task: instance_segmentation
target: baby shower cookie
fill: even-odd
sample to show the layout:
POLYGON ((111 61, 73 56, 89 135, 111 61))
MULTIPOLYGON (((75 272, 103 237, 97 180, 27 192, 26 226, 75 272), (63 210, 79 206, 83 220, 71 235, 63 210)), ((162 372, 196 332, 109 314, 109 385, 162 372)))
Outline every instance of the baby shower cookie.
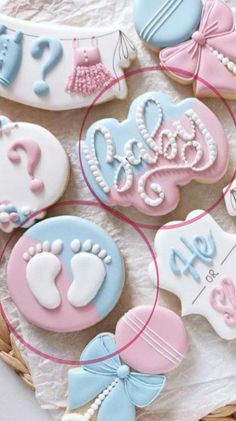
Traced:
POLYGON ((190 38, 194 30, 196 30, 200 22, 202 9, 202 0, 149 0, 148 3, 144 0, 135 0, 134 5, 134 20, 136 31, 143 41, 153 48, 157 49, 177 44, 190 38))
POLYGON ((106 119, 98 121, 88 129, 85 140, 77 147, 81 147, 83 168, 87 181, 95 194, 102 202, 111 206, 119 205, 125 207, 132 206, 147 215, 164 215, 175 209, 180 199, 179 186, 183 186, 194 180, 201 182, 211 183, 220 179, 225 173, 228 163, 228 142, 222 126, 211 110, 198 100, 193 98, 187 99, 177 104, 171 103, 168 96, 159 92, 149 92, 137 98, 131 106, 127 120, 120 123, 114 119, 106 119))
POLYGON ((234 178, 233 182, 232 182, 223 189, 224 198, 225 202, 226 208, 230 216, 236 216, 236 181, 234 178))
POLYGON ((230 7, 222 0, 206 0, 204 4, 201 20, 198 29, 193 32, 189 40, 171 47, 164 49, 160 52, 160 61, 161 65, 171 77, 184 84, 189 84, 193 83, 194 94, 198 97, 213 97, 218 96, 214 89, 216 89, 223 98, 236 99, 236 56, 234 47, 236 40, 236 34, 233 13, 230 7))
POLYGON ((85 420, 96 421, 136 421, 135 407, 143 408, 149 405, 158 397, 165 385, 166 378, 161 374, 176 368, 186 356, 188 345, 188 338, 182 321, 176 314, 169 310, 158 306, 154 311, 153 316, 146 328, 142 331, 152 312, 152 306, 140 306, 132 309, 120 319, 117 325, 115 335, 108 333, 101 333, 89 343, 81 355, 81 367, 69 370, 68 385, 68 409, 61 421, 80 421, 85 420), (123 347, 127 349, 121 352, 118 351, 123 347), (137 334, 141 335, 135 340, 137 334))
MULTIPOLYGON (((197 210, 190 213, 184 222, 176 221, 163 226, 156 234, 155 245, 159 275, 159 281, 160 287, 173 293, 180 298, 182 305, 182 315, 199 314, 207 318, 215 330, 222 338, 230 340, 236 338, 236 288, 235 269, 236 235, 224 232, 211 215, 201 210, 197 210)), ((150 276, 155 286, 157 285, 157 276, 154 263, 149 266, 150 276)))
POLYGON ((121 294, 124 283, 124 265, 122 256, 116 244, 108 234, 96 225, 86 220, 72 216, 61 216, 45 220, 26 231, 13 248, 8 264, 7 275, 7 281, 10 294, 17 307, 27 320, 36 325, 47 330, 62 332, 80 331, 101 321, 115 306, 121 294))
POLYGON ((160 53, 160 64, 170 77, 184 84, 193 84, 194 93, 198 97, 218 97, 219 93, 223 98, 236 99, 236 55, 235 51, 236 35, 233 12, 228 4, 223 0, 205 0, 203 7, 200 0, 172 0, 154 1, 150 9, 146 5, 145 1, 137 0, 136 5, 135 19, 138 32, 149 45, 157 49, 165 47, 160 53), (200 17, 201 7, 202 12, 200 17))
POLYGON ((69 162, 66 153, 57 139, 48 131, 40 126, 29 123, 21 122, 14 123, 4 116, 0 116, 0 166, 1 170, 0 183, 0 229, 6 232, 10 232, 17 227, 27 227, 33 224, 37 219, 41 219, 46 213, 46 208, 56 202, 62 195, 67 185, 69 177, 69 162), (34 216, 34 212, 39 212, 34 216))
POLYGON ((98 98, 97 103, 105 102, 115 98, 124 99, 127 94, 127 85, 124 77, 124 69, 128 68, 136 56, 136 48, 122 30, 115 28, 107 28, 101 29, 56 25, 49 23, 38 23, 23 21, 0 14, 0 95, 6 98, 35 107, 50 110, 63 110, 90 106, 102 89, 109 88, 98 98), (120 78, 120 80, 115 83, 113 82, 120 78))

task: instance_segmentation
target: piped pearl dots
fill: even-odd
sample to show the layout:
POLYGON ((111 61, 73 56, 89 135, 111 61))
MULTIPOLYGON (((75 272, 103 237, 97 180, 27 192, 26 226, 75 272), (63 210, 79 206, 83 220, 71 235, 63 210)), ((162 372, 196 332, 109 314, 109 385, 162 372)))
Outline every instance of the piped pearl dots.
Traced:
POLYGON ((221 63, 222 61, 222 63, 229 71, 235 75, 236 75, 236 64, 229 59, 229 58, 224 56, 223 54, 218 52, 217 50, 211 49, 212 52, 214 56, 216 56, 221 63))
MULTIPOLYGON (((82 418, 78 418, 78 420, 85 421, 89 421, 99 409, 103 402, 113 389, 115 388, 119 381, 119 378, 117 378, 102 392, 90 407, 84 415, 80 415, 78 416, 82 418)), ((121 365, 120 369, 122 367, 121 365)))

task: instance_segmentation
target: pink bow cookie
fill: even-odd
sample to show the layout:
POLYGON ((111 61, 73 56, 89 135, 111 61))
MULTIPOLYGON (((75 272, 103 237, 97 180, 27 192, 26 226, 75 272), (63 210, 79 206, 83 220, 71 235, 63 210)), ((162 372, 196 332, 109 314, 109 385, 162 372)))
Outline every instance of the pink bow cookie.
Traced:
POLYGON ((163 49, 160 53, 160 58, 161 66, 173 77, 186 84, 194 82, 194 88, 196 96, 200 97, 217 96, 216 89, 224 98, 236 98, 236 82, 235 78, 236 72, 236 33, 234 25, 234 20, 232 11, 228 5, 222 0, 206 0, 203 10, 200 25, 197 31, 194 32, 191 39, 175 46, 163 49))

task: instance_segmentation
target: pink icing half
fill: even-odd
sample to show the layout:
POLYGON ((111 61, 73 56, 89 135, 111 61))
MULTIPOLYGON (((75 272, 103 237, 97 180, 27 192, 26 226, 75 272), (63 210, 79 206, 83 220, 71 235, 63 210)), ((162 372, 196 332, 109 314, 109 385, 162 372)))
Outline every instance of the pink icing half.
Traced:
MULTIPOLYGON (((193 180, 201 182, 211 183, 217 181, 224 175, 228 165, 229 155, 229 148, 227 139, 222 126, 217 117, 213 114, 209 108, 199 101, 195 100, 194 110, 205 125, 207 129, 213 137, 218 149, 217 157, 213 165, 207 170, 200 172, 196 172, 191 169, 173 169, 164 170, 151 177, 147 183, 147 191, 151 197, 156 198, 155 194, 150 189, 151 184, 155 182, 159 183, 163 188, 165 192, 165 199, 159 206, 153 207, 146 205, 138 193, 138 182, 140 178, 140 174, 134 177, 133 185, 126 193, 118 193, 115 188, 111 188, 108 198, 108 204, 111 206, 120 205, 126 207, 133 206, 142 212, 148 215, 159 216, 164 215, 174 210, 178 205, 180 198, 180 192, 178 186, 184 186, 188 184, 193 180)), ((180 119, 182 126, 189 130, 190 126, 189 120, 185 116, 180 119)), ((204 155, 207 150, 206 146, 198 129, 196 139, 204 147, 204 155)), ((169 128, 174 132, 173 120, 162 125, 163 129, 169 128)), ((168 164, 167 160, 160 156, 157 167, 168 164)), ((177 158, 170 162, 169 165, 180 164, 180 153, 177 158)), ((201 160, 199 166, 207 162, 208 154, 206 154, 206 158, 201 160)), ((148 165, 148 170, 152 170, 155 166, 148 165)), ((141 175, 148 171, 146 170, 141 175)))
POLYGON ((165 308, 158 306, 155 311, 148 325, 139 338, 130 346, 126 347, 127 344, 135 338, 150 316, 152 310, 152 306, 140 306, 131 310, 121 318, 116 327, 115 338, 119 350, 125 346, 125 350, 120 353, 121 358, 125 363, 136 371, 148 374, 158 374, 167 373, 177 367, 185 357, 188 349, 188 337, 183 323, 181 318, 173 312, 165 308))
POLYGON ((27 263, 23 260, 23 254, 32 246, 36 245, 38 242, 25 236, 23 236, 18 246, 13 249, 8 265, 7 273, 8 287, 12 298, 19 310, 29 322, 44 329, 53 331, 62 332, 79 331, 91 326, 99 322, 101 318, 94 304, 90 304, 82 308, 75 308, 67 301, 67 292, 70 285, 70 279, 64 268, 63 268, 56 281, 56 284, 59 290, 62 299, 60 307, 54 310, 48 310, 42 307, 34 297, 28 286, 26 278, 26 267, 27 263))

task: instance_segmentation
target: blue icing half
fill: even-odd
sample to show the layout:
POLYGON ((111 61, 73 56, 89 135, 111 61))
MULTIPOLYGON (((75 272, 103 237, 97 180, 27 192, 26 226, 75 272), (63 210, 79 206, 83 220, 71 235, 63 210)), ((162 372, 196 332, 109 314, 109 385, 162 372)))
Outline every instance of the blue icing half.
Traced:
POLYGON ((161 48, 171 46, 182 42, 190 38, 195 30, 198 28, 200 22, 203 4, 201 0, 135 0, 134 13, 134 21, 137 32, 144 41, 157 48, 161 48))
POLYGON ((61 239, 64 245, 63 250, 60 255, 63 261, 66 270, 71 281, 73 280, 73 276, 70 265, 71 260, 74 255, 70 247, 71 243, 74 239, 79 239, 82 243, 87 240, 91 240, 93 244, 99 244, 102 248, 106 249, 108 253, 112 258, 112 262, 106 266, 107 275, 97 295, 93 301, 101 317, 105 317, 113 308, 116 304, 121 294, 124 283, 124 265, 123 258, 118 247, 111 237, 102 229, 98 226, 82 218, 71 216, 61 216, 47 219, 35 225, 26 232, 25 236, 41 242, 46 241, 52 242, 57 239, 61 239))
MULTIPOLYGON (((144 144, 144 141, 136 124, 136 111, 139 104, 144 100, 149 98, 158 99, 163 112, 163 122, 180 119, 187 110, 194 107, 197 99, 191 98, 187 99, 178 104, 171 103, 169 96, 160 92, 149 92, 135 99, 131 106, 127 119, 121 123, 114 119, 105 119, 98 121, 89 128, 87 132, 84 144, 91 150, 91 139, 95 128, 105 126, 111 132, 115 146, 117 155, 124 156, 124 147, 128 140, 132 139, 136 139, 144 144)), ((119 165, 119 161, 115 161, 111 164, 106 162, 106 156, 107 146, 102 134, 98 133, 96 136, 96 155, 105 179, 110 188, 114 188, 114 181, 115 173, 119 165)), ((107 195, 100 187, 91 171, 83 151, 83 147, 81 147, 82 165, 89 184, 96 195, 105 203, 108 201, 107 195)), ((150 133, 152 132, 157 122, 157 108, 155 104, 149 103, 147 108, 146 108, 145 119, 147 127, 150 133)), ((148 166, 143 160, 141 164, 132 167, 134 175, 142 174, 148 166)))
POLYGON ((10 35, 6 34, 6 28, 4 25, 0 25, 0 67, 1 71, 0 78, 0 84, 6 87, 10 86, 14 81, 16 77, 21 64, 22 56, 22 41, 23 35, 20 31, 13 34, 15 35, 10 35))

